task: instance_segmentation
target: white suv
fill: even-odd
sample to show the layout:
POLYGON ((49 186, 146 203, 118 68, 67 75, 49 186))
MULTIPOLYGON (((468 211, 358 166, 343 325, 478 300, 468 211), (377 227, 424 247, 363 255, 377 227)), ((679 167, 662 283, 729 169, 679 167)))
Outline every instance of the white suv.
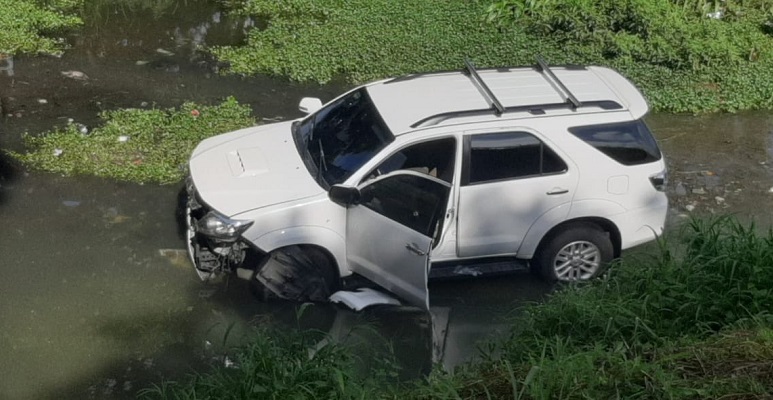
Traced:
POLYGON ((580 280, 593 278, 623 250, 652 240, 662 232, 667 211, 666 166, 658 146, 642 119, 649 109, 645 99, 629 81, 611 69, 589 66, 548 67, 540 58, 536 66, 476 70, 468 61, 463 71, 408 75, 359 86, 324 105, 317 99, 303 98, 299 108, 310 115, 298 120, 248 128, 203 140, 191 155, 188 187, 189 254, 203 280, 225 271, 253 281, 263 291, 286 299, 324 301, 341 287, 377 286, 418 307, 429 308, 427 282, 430 270, 464 271, 497 260, 497 267, 528 264, 549 280, 580 280))

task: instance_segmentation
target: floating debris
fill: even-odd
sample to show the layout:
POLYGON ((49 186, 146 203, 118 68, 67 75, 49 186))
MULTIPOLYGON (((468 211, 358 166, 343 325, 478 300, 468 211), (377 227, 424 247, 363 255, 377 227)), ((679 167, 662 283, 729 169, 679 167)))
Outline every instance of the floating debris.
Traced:
POLYGON ((76 207, 80 205, 81 203, 80 201, 70 200, 66 200, 62 202, 62 204, 68 207, 76 207))
POLYGON ((79 123, 75 123, 74 125, 78 131, 80 133, 85 136, 89 134, 89 129, 86 125, 79 123))
POLYGON ((44 104, 48 104, 48 100, 41 98, 36 100, 38 101, 37 102, 42 105, 44 104))
POLYGON ((157 50, 156 48, 156 52, 165 56, 174 56, 175 53, 172 52, 168 50, 166 50, 162 48, 158 48, 157 50))
POLYGON ((72 70, 68 71, 62 71, 61 74, 66 77, 71 79, 80 80, 84 81, 89 79, 89 77, 84 73, 80 71, 77 71, 72 70))

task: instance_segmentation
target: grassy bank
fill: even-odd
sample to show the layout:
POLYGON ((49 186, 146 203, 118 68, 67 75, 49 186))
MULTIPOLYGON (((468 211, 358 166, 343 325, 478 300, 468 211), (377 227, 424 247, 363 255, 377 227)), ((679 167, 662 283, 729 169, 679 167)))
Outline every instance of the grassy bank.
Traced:
POLYGON ((76 10, 83 5, 83 0, 51 0, 45 1, 23 0, 0 0, 0 44, 0 56, 24 53, 39 53, 58 54, 64 50, 65 44, 60 35, 66 31, 82 25, 82 21, 76 14, 76 10))
POLYGON ((471 57, 480 66, 533 65, 535 54, 543 54, 552 64, 573 63, 607 65, 620 70, 640 87, 656 110, 680 112, 773 108, 773 0, 727 1, 634 0, 616 1, 610 0, 534 1, 528 0, 419 2, 410 0, 294 1, 244 0, 226 2, 239 13, 260 17, 267 22, 266 29, 252 29, 245 45, 215 48, 213 54, 231 63, 231 71, 245 74, 264 73, 288 76, 295 80, 325 82, 340 77, 357 82, 414 72, 461 68, 463 57, 471 57), (709 12, 720 12, 719 19, 706 17, 709 12))
POLYGON ((532 307, 514 326, 520 328, 504 344, 503 359, 470 367, 456 376, 438 374, 419 390, 421 394, 445 390, 449 397, 480 398, 491 392, 498 398, 711 398, 751 398, 773 395, 773 267, 773 232, 761 235, 728 217, 709 220, 693 220, 681 242, 665 246, 657 256, 623 260, 605 280, 566 288, 553 295, 545 304, 532 307))
POLYGON ((261 335, 242 354, 243 369, 216 368, 211 374, 197 375, 187 383, 165 385, 146 393, 148 398, 187 399, 215 397, 233 399, 268 398, 326 399, 331 398, 474 399, 495 398, 558 399, 655 398, 685 399, 720 398, 737 399, 773 397, 773 280, 773 233, 761 234, 728 218, 693 221, 680 239, 662 247, 661 253, 624 260, 605 278, 591 283, 566 287, 553 294, 544 304, 533 305, 515 322, 513 334, 501 344, 501 356, 466 366, 452 374, 437 371, 425 380, 398 387, 382 375, 355 373, 352 366, 353 353, 335 345, 327 349, 328 358, 310 357, 298 341, 282 344, 279 336, 261 335), (300 376, 298 369, 308 369, 308 375, 300 376))
POLYGON ((182 179, 191 152, 196 145, 205 138, 256 124, 250 108, 240 104, 232 97, 218 105, 210 106, 187 103, 176 109, 123 109, 101 113, 102 125, 90 131, 82 125, 72 124, 39 136, 28 135, 23 138, 28 151, 24 154, 10 153, 28 167, 67 175, 86 174, 137 182, 173 183, 182 179))

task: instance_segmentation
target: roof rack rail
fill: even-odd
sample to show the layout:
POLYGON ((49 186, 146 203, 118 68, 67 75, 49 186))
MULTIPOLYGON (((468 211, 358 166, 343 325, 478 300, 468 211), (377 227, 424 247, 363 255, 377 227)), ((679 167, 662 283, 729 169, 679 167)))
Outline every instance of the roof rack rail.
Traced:
POLYGON ((505 112, 505 108, 485 83, 477 72, 473 64, 469 59, 465 59, 464 61, 467 73, 469 74, 481 93, 489 104, 491 105, 497 115, 501 115, 505 112))
POLYGON ((549 83, 554 86, 561 96, 565 96, 565 100, 569 103, 576 109, 582 106, 582 104, 563 83, 556 76, 541 56, 537 54, 536 58, 537 64, 536 69, 545 76, 549 83))
MULTIPOLYGON (((422 126, 430 126, 435 125, 445 120, 453 118, 483 115, 491 112, 491 109, 474 109, 470 110, 465 110, 445 112, 428 116, 417 121, 410 125, 411 128, 416 128, 422 126)), ((531 105, 526 105, 506 107, 504 113, 524 112, 528 112, 534 115, 544 114, 546 110, 562 109, 569 107, 573 107, 573 105, 567 102, 554 103, 531 105)), ((604 110, 619 110, 624 108, 617 102, 609 100, 599 100, 597 101, 589 101, 582 104, 583 106, 600 108, 604 110)))

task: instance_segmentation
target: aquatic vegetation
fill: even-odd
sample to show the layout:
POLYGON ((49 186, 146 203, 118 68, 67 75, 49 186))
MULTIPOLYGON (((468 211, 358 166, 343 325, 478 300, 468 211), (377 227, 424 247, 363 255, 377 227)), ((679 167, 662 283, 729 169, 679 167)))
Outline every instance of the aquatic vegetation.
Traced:
POLYGON ((82 21, 76 14, 76 9, 82 5, 84 0, 51 0, 44 2, 29 0, 0 0, 0 54, 1 59, 3 54, 10 55, 21 53, 42 53, 57 54, 62 52, 66 46, 63 39, 59 35, 68 30, 82 25, 82 21))
POLYGON ((26 135, 24 141, 28 150, 27 154, 10 153, 27 166, 47 171, 68 175, 85 174, 137 182, 173 183, 182 179, 191 151, 204 138, 254 125, 255 120, 249 107, 238 103, 234 98, 229 98, 222 103, 214 106, 185 103, 178 109, 124 109, 104 112, 101 116, 105 124, 89 131, 87 127, 72 122, 62 128, 39 135, 26 135))
POLYGON ((355 83, 408 73, 461 68, 463 58, 470 57, 480 66, 533 65, 535 54, 541 54, 553 64, 592 64, 610 66, 621 71, 641 88, 656 110, 679 112, 731 111, 744 109, 773 108, 773 53, 773 4, 769 0, 721 2, 707 1, 627 0, 623 2, 606 0, 546 1, 531 0, 419 2, 407 0, 305 1, 244 0, 227 2, 238 13, 256 16, 266 22, 264 27, 250 30, 246 45, 212 48, 217 57, 230 63, 232 72, 244 74, 264 73, 287 76, 294 80, 324 82, 342 78, 355 83))

